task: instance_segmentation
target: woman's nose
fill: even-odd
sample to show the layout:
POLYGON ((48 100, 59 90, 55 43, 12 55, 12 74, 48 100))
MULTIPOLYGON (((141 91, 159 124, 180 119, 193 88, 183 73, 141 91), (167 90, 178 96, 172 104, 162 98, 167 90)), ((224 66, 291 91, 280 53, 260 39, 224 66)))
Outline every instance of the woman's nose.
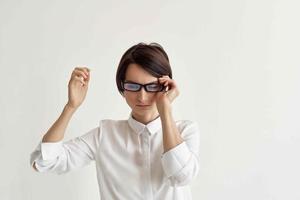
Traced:
POLYGON ((146 90, 142 87, 140 91, 138 91, 138 99, 139 101, 143 101, 147 100, 147 91, 144 91, 146 90))

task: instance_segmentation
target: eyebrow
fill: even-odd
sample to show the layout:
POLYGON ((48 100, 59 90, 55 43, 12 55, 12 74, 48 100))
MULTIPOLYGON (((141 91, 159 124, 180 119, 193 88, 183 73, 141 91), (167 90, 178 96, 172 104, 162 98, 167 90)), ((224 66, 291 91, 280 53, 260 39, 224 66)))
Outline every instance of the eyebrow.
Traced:
MULTIPOLYGON (((141 84, 130 80, 126 80, 123 82, 127 82, 141 84)), ((145 84, 158 83, 158 81, 151 81, 153 82, 145 83, 145 84)))

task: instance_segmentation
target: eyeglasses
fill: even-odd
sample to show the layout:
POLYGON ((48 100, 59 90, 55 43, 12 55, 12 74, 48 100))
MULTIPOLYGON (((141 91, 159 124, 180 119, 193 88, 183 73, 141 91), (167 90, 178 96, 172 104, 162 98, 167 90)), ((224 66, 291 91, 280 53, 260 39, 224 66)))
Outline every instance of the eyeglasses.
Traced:
POLYGON ((144 89, 148 92, 158 92, 163 91, 164 87, 163 85, 156 83, 141 84, 129 81, 125 81, 121 84, 123 84, 123 88, 128 91, 136 92, 141 90, 142 87, 144 87, 144 89))

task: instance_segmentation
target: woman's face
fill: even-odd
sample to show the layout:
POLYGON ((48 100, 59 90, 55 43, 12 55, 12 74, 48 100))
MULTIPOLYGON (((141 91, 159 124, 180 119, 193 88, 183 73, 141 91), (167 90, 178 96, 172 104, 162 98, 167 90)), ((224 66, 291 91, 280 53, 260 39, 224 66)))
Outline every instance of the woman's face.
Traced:
MULTIPOLYGON (((156 98, 156 93, 148 92, 147 93, 143 87, 140 91, 134 92, 125 90, 123 95, 126 100, 127 104, 131 107, 133 115, 135 116, 144 117, 156 116, 158 113, 155 100, 156 98)), ((125 79, 125 81, 131 81, 136 83, 145 84, 153 82, 158 82, 158 78, 156 78, 136 64, 130 64, 127 69, 125 79)))

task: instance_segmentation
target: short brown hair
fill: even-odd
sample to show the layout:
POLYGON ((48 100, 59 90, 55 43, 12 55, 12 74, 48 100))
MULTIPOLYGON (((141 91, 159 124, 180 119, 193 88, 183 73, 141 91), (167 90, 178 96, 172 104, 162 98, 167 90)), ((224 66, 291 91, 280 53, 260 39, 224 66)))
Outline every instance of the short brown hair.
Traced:
POLYGON ((119 91, 122 96, 124 91, 122 83, 125 79, 126 72, 129 64, 137 64, 152 75, 158 78, 167 75, 172 79, 172 70, 170 65, 168 56, 161 45, 157 43, 152 43, 148 44, 142 43, 138 43, 127 50, 123 55, 119 63, 116 75, 116 83, 119 91))

